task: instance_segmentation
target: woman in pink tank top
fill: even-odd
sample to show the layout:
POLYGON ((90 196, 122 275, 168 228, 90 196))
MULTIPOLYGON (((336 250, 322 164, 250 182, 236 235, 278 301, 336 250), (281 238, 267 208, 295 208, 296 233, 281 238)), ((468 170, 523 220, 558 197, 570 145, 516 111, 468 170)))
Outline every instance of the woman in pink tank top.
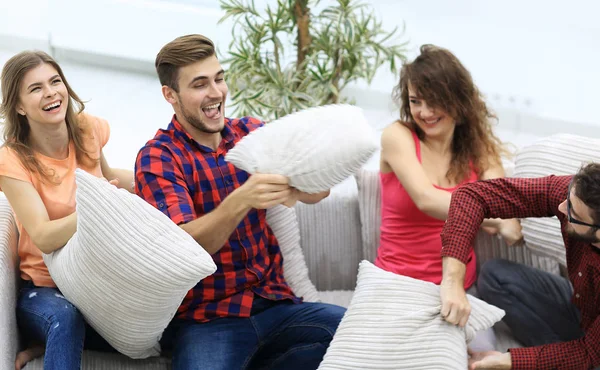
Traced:
MULTIPOLYGON (((500 156, 503 150, 502 144, 492 131, 491 121, 496 118, 488 109, 470 74, 455 56, 447 50, 430 45, 423 45, 420 50, 420 54, 413 62, 403 66, 399 83, 395 89, 394 96, 401 109, 401 120, 390 125, 383 132, 380 165, 380 177, 382 193, 381 236, 376 265, 388 271, 439 284, 442 282, 441 231, 447 216, 452 192, 463 183, 505 176, 500 156)), ((500 234, 509 244, 513 244, 522 238, 520 224, 515 220, 487 220, 484 224, 486 231, 500 234)), ((466 290, 476 281, 476 256, 471 252, 464 281, 460 282, 466 290)))

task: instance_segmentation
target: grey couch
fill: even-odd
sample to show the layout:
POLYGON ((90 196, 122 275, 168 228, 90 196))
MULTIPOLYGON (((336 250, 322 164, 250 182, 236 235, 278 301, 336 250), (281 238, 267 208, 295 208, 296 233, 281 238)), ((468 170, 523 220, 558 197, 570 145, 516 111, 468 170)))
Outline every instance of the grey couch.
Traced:
MULTIPOLYGON (((349 305, 356 282, 358 263, 363 259, 374 260, 376 244, 368 241, 374 239, 378 230, 378 213, 376 209, 364 209, 365 199, 377 200, 379 190, 376 174, 363 171, 354 178, 349 179, 333 190, 331 196, 316 205, 297 204, 296 213, 300 227, 301 243, 311 279, 318 289, 320 300, 344 306, 349 305), (362 213, 358 203, 363 204, 362 213)), ((15 312, 15 305, 17 290, 17 256, 16 252, 17 234, 12 213, 5 197, 0 197, 0 369, 13 369, 18 340, 15 312)), ((492 258, 500 257, 527 264, 555 273, 559 273, 559 258, 546 255, 524 245, 509 248, 497 238, 481 232, 475 245, 479 265, 492 258)), ((84 351, 83 370, 116 369, 170 369, 169 360, 165 358, 154 358, 143 360, 132 360, 120 355, 84 351)), ((501 324, 496 327, 498 349, 503 351, 510 347, 519 346, 512 338, 509 331, 501 324)), ((520 158, 527 163, 529 157, 526 153, 516 157, 518 175, 532 175, 518 166, 520 158)), ((30 363, 25 369, 42 369, 42 358, 30 363)), ((563 172, 574 172, 576 161, 564 168, 563 172)), ((533 162, 532 167, 539 171, 539 166, 533 162)), ((545 173, 532 173, 537 176, 545 173)))

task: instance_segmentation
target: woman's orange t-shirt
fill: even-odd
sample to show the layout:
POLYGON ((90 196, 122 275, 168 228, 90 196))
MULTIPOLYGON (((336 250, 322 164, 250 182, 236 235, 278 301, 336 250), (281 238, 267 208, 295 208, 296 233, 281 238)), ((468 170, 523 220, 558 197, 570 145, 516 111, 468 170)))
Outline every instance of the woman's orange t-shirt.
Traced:
MULTIPOLYGON (((92 165, 81 163, 77 160, 74 142, 71 140, 69 144, 68 158, 61 160, 53 159, 36 152, 35 156, 41 164, 55 171, 55 179, 57 184, 42 181, 38 175, 32 173, 26 169, 16 152, 6 146, 0 147, 0 175, 12 178, 32 184, 40 196, 47 210, 50 220, 60 219, 69 215, 75 211, 75 169, 79 168, 98 177, 103 177, 99 160, 92 165)), ((43 260, 41 250, 35 246, 21 223, 16 219, 19 234, 18 249, 21 277, 26 280, 30 280, 37 286, 56 287, 43 260)), ((83 144, 88 151, 92 158, 100 158, 102 149, 106 144, 110 135, 110 130, 107 121, 82 112, 78 117, 79 124, 83 131, 83 144)))

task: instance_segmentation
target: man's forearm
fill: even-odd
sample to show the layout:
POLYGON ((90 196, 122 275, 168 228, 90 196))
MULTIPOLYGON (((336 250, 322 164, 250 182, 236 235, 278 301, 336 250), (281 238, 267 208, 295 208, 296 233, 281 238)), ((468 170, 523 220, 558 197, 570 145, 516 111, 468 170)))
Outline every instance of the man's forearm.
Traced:
POLYGON ((452 282, 458 284, 462 287, 464 284, 464 280, 466 272, 466 265, 458 259, 451 257, 442 257, 443 265, 443 280, 448 283, 452 282))
POLYGON ((237 200, 233 193, 211 212, 195 220, 182 225, 181 228, 189 234, 211 255, 217 252, 224 244, 238 225, 250 210, 252 208, 237 200))
MULTIPOLYGON (((135 193, 134 188, 134 180, 133 172, 130 170, 114 168, 112 174, 118 181, 117 187, 124 189, 132 193, 135 193)), ((108 179, 111 180, 113 179, 108 179)))

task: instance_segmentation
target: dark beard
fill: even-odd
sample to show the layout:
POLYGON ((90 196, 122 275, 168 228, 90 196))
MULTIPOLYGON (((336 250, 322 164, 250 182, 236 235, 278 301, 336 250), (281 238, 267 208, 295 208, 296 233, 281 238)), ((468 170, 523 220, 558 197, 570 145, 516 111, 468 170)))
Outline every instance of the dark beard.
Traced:
POLYGON ((567 230, 567 234, 571 237, 579 241, 592 244, 600 242, 600 238, 596 237, 596 229, 592 228, 586 233, 584 234, 579 234, 574 231, 575 230, 569 229, 567 230))
POLYGON ((195 116, 188 111, 179 98, 178 98, 182 113, 183 117, 187 122, 195 128, 202 132, 210 134, 220 133, 221 129, 216 129, 218 130, 208 128, 204 122, 200 118, 195 116))

